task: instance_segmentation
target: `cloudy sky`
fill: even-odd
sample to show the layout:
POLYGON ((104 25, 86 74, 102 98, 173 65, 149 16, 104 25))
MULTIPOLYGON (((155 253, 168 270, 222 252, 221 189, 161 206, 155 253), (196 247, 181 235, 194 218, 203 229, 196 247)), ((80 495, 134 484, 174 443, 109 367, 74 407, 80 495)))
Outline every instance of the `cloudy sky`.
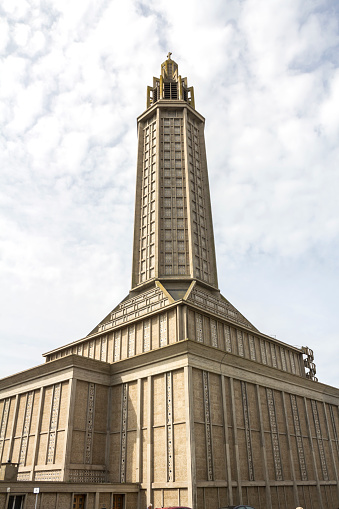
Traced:
POLYGON ((81 0, 2 0, 0 10, 0 327, 0 378, 42 363, 41 353, 85 336, 128 292, 130 282, 136 160, 136 117, 145 110, 146 88, 157 75, 168 51, 195 90, 196 108, 206 119, 206 135, 220 290, 259 330, 296 346, 308 346, 314 350, 319 381, 339 387, 339 312, 339 206, 338 201, 339 179, 339 8, 337 2, 322 0, 171 0, 81 0))

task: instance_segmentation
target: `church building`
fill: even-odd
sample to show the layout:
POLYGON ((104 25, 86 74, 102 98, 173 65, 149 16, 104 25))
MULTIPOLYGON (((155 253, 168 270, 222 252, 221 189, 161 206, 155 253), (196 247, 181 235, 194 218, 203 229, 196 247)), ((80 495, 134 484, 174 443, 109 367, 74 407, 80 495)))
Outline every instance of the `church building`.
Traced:
POLYGON ((195 109, 194 90, 180 74, 170 52, 161 67, 161 74, 147 89, 147 108, 137 119, 138 137, 132 280, 130 293, 85 337, 45 353, 43 364, 0 380, 0 509, 139 509, 183 506, 195 509, 215 509, 238 504, 247 504, 257 509, 339 509, 339 389, 317 382, 312 349, 296 348, 259 331, 219 292, 204 133, 205 118, 195 109))

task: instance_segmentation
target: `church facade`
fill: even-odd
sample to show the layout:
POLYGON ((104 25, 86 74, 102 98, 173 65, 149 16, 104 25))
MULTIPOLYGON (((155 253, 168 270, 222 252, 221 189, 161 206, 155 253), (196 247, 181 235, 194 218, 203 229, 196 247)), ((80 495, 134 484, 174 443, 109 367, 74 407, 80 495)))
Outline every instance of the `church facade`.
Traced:
POLYGON ((219 292, 204 136, 204 119, 195 108, 194 91, 178 73, 178 67, 169 54, 161 69, 161 74, 147 90, 147 109, 138 119, 138 149, 132 277, 132 287, 127 297, 84 338, 46 353, 44 364, 0 380, 0 509, 54 508, 59 509, 144 509, 152 503, 153 507, 186 506, 196 509, 213 509, 241 503, 260 509, 286 509, 300 506, 310 509, 337 509, 339 498, 339 390, 317 382, 312 349, 293 347, 259 331, 219 292))

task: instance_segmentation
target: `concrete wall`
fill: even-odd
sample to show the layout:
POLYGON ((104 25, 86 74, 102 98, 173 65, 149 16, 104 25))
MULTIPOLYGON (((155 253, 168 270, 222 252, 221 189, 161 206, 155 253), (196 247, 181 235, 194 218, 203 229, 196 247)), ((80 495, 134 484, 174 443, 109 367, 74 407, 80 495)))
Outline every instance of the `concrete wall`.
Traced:
POLYGON ((337 477, 339 469, 338 444, 338 406, 330 403, 276 389, 197 369, 193 369, 195 455, 197 487, 197 508, 201 509, 221 505, 245 503, 261 509, 299 505, 316 509, 320 507, 337 508, 338 494, 337 477), (217 505, 211 502, 212 498, 219 501, 217 505))
POLYGON ((128 358, 112 365, 76 356, 61 359, 32 370, 21 378, 17 390, 14 385, 3 391, 0 410, 2 454, 11 450, 12 461, 22 462, 19 468, 22 480, 41 482, 62 480, 78 483, 86 493, 91 485, 99 493, 103 483, 115 483, 124 491, 130 483, 140 483, 139 508, 152 503, 154 507, 173 505, 187 505, 196 509, 215 509, 226 504, 246 502, 259 509, 284 509, 299 505, 317 509, 337 509, 339 460, 339 441, 338 390, 229 352, 195 341, 183 341, 152 351, 140 357, 128 358))

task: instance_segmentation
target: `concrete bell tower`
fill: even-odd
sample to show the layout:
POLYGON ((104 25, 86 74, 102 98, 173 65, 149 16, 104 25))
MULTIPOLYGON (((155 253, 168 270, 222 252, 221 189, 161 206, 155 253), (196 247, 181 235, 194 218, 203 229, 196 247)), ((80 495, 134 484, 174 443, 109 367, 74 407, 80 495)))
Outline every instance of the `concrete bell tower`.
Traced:
MULTIPOLYGON (((18 467, 17 480, 12 482, 0 475, 0 508, 34 507, 33 487, 41 486, 39 507, 100 509, 136 509, 185 506, 195 509, 215 509, 235 504, 243 504, 260 509, 287 509, 300 506, 316 509, 337 509, 339 492, 339 390, 317 382, 313 353, 309 348, 290 345, 261 332, 220 293, 218 286, 204 135, 204 119, 195 109, 193 89, 178 73, 178 67, 169 54, 161 66, 161 74, 147 90, 147 109, 138 119, 138 148, 132 286, 127 296, 111 310, 87 336, 44 353, 46 363, 0 381, 0 464, 10 458, 18 467)), ((247 290, 255 300, 255 287, 247 290)))

